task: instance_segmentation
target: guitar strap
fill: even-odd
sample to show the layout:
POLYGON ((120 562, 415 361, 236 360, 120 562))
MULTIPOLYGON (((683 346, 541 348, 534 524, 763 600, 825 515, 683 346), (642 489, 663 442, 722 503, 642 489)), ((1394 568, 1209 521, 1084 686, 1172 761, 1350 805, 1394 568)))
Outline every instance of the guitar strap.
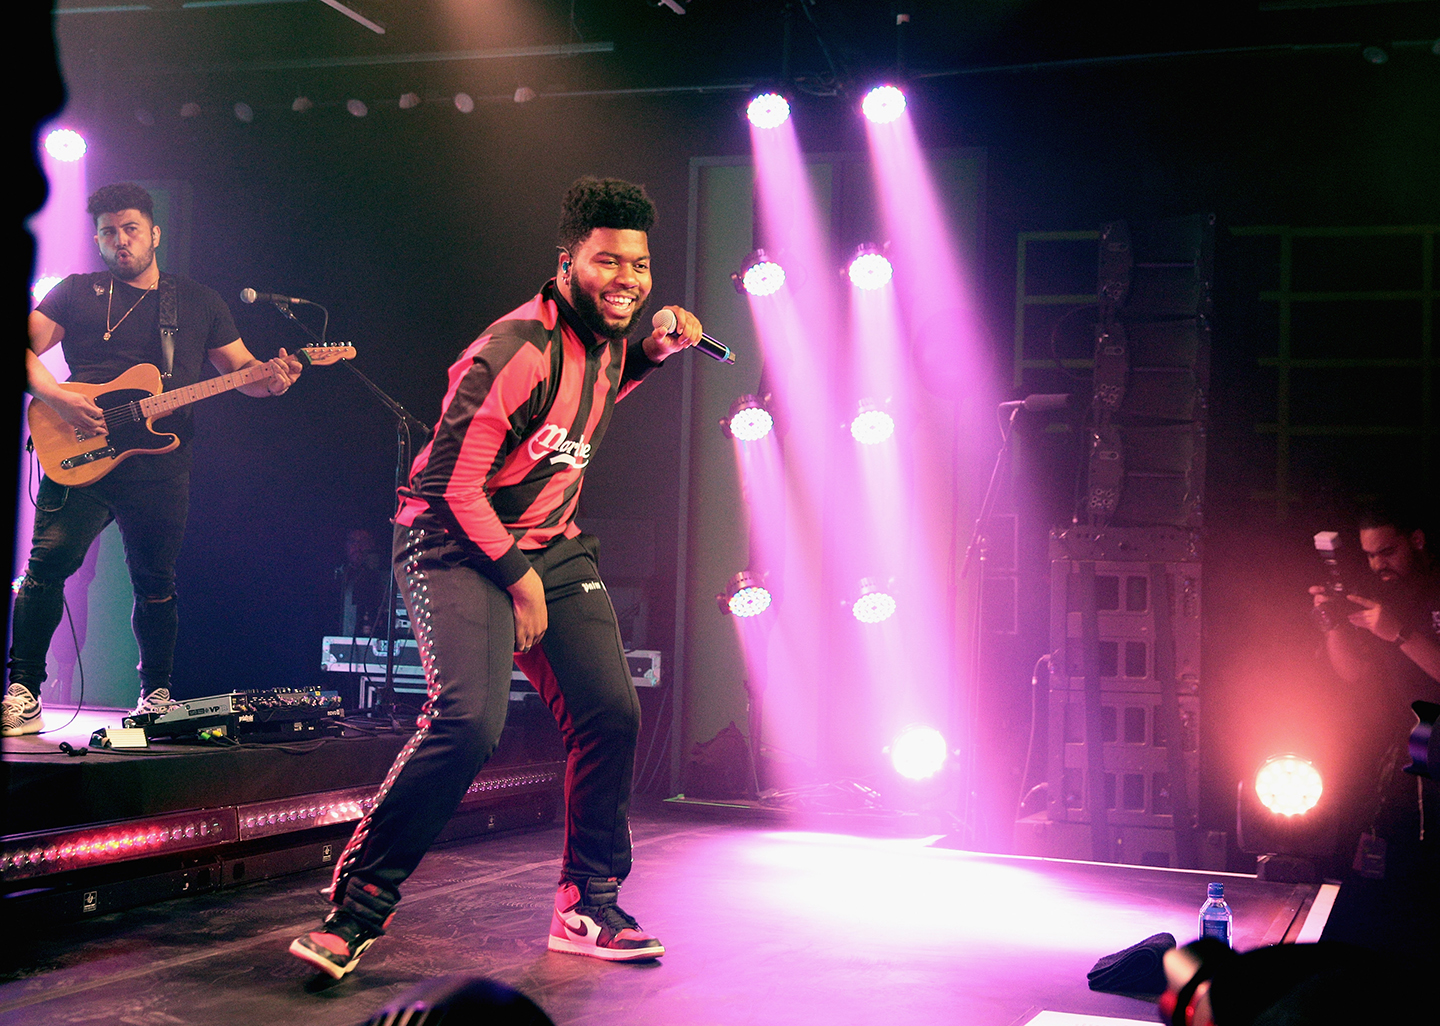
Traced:
POLYGON ((159 305, 159 327, 161 342, 162 363, 160 370, 163 379, 168 379, 172 376, 175 345, 175 336, 178 329, 178 296, 174 278, 167 275, 161 275, 157 288, 159 305))

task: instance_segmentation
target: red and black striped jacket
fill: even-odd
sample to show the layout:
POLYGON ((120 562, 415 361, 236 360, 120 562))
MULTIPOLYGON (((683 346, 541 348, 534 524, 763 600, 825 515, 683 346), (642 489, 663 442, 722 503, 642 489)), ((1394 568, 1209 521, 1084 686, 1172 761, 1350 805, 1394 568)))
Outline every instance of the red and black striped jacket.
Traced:
POLYGON ((396 524, 442 530, 472 553, 482 571, 501 587, 509 587, 530 568, 522 550, 540 550, 557 538, 580 534, 574 520, 585 469, 604 435, 614 404, 656 366, 636 343, 596 338, 558 293, 552 279, 534 299, 488 327, 449 368, 447 392, 435 433, 413 462, 407 486, 400 489, 396 524))

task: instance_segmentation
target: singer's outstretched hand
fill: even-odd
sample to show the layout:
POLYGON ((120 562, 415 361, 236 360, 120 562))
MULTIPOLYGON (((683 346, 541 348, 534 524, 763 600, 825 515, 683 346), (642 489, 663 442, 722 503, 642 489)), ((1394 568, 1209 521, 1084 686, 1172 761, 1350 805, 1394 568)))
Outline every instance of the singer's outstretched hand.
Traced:
POLYGON ((652 324, 656 325, 651 334, 643 340, 643 347, 647 356, 654 362, 661 362, 671 355, 700 341, 703 331, 701 323, 695 315, 678 306, 667 306, 655 314, 652 324), (670 322, 667 313, 673 317, 673 330, 667 333, 666 327, 670 322))

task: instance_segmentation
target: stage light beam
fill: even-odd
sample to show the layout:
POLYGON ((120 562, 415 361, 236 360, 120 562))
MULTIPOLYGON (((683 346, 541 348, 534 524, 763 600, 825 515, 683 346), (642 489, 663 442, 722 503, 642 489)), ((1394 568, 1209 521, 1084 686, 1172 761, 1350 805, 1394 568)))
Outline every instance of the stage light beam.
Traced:
POLYGON ((45 148, 48 154, 56 160, 68 163, 77 161, 85 155, 87 148, 84 138, 78 133, 70 129, 57 129, 47 134, 45 141, 45 148))
POLYGON ((753 98, 747 106, 747 118, 754 127, 761 129, 774 129, 784 124, 790 116, 790 105, 783 95, 773 92, 765 92, 753 98))
POLYGON ((892 742, 888 750, 893 768, 901 777, 913 781, 922 781, 933 777, 942 770, 949 755, 947 742, 940 732, 931 727, 920 725, 912 725, 903 729, 892 742))
POLYGON ((851 607, 852 614, 857 621, 866 624, 872 624, 884 622, 893 616, 897 607, 896 600, 880 582, 867 578, 860 581, 860 594, 851 607))
POLYGON ((1281 755, 1268 759, 1257 773, 1254 786, 1256 795, 1264 806, 1275 814, 1289 817, 1306 814, 1317 805, 1323 792, 1323 782, 1317 769, 1308 761, 1293 755, 1281 755))
POLYGON ((717 597, 717 602, 722 612, 741 618, 751 618, 763 613, 772 605, 773 597, 760 576, 743 570, 735 575, 725 593, 717 597))
POLYGON ((885 124, 897 120, 906 110, 906 98, 899 88, 891 85, 882 85, 871 90, 862 101, 862 109, 867 119, 878 124, 885 124))
POLYGON ((784 269, 779 263, 769 258, 762 249, 756 249, 747 257, 740 270, 731 277, 739 292, 757 296, 768 296, 774 294, 784 285, 786 278, 784 269))
POLYGON ((773 417, 766 406, 766 397, 749 394, 745 394, 736 399, 722 425, 729 436, 743 442, 758 441, 770 433, 774 425, 773 417))
POLYGON ((880 444, 893 436, 895 428, 894 417, 873 400, 861 400, 857 413, 851 421, 849 430, 853 438, 862 444, 869 445, 880 444))
POLYGON ((856 254, 847 267, 847 273, 850 281, 856 287, 868 291, 881 288, 890 283, 893 277, 893 265, 875 246, 865 245, 860 247, 856 254))

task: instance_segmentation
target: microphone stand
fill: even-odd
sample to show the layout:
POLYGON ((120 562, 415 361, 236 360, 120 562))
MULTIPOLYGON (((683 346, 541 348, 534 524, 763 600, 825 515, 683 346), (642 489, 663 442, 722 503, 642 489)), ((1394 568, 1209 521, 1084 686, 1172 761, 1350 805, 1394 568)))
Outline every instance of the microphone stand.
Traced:
MULTIPOLYGON (((405 485, 414 456, 412 425, 419 425, 422 438, 429 433, 429 428, 349 361, 343 361, 347 368, 396 419, 396 462, 394 479, 397 490, 405 485)), ((398 697, 394 688, 396 658, 396 612, 399 593, 393 570, 387 574, 388 584, 386 603, 386 665, 382 696, 386 713, 393 723, 398 714, 398 697)))
MULTIPOLYGON (((411 426, 418 425, 423 436, 429 434, 429 427, 413 415, 360 370, 349 360, 342 360, 342 365, 367 388, 378 401, 396 418, 396 451, 395 488, 400 488, 406 483, 413 458, 413 442, 411 426)), ((394 686, 396 658, 396 608, 399 595, 393 570, 387 574, 388 585, 386 597, 386 665, 382 693, 386 714, 393 723, 398 714, 398 699, 394 686)), ((276 302, 275 306, 283 315, 296 324, 307 334, 321 344, 325 343, 324 334, 328 327, 329 311, 321 304, 313 303, 326 315, 322 333, 319 337, 294 315, 288 303, 276 302)))
POLYGON ((1010 448, 1015 421, 1024 403, 1003 403, 999 409, 1010 408, 1009 419, 1001 421, 1002 440, 962 563, 958 578, 962 581, 967 578, 976 551, 980 553, 980 568, 976 586, 975 614, 971 636, 969 686, 963 723, 967 735, 964 804, 961 821, 969 843, 976 844, 979 827, 976 821, 974 773, 976 765, 975 741, 979 711, 979 679, 982 662, 984 583, 986 556, 986 544, 984 535, 998 490, 999 474, 1010 448))

